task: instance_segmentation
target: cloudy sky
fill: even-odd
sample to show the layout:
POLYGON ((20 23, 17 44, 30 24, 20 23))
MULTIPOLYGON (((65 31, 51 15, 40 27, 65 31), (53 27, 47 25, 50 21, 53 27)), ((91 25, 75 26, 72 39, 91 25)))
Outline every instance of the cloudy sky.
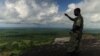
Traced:
POLYGON ((72 26, 73 21, 72 23, 65 15, 64 17, 64 13, 67 13, 74 18, 75 16, 73 14, 73 9, 77 7, 81 8, 82 12, 80 13, 83 15, 84 21, 84 28, 100 28, 100 0, 0 0, 0 27, 60 27, 64 28, 62 27, 71 28, 72 26))

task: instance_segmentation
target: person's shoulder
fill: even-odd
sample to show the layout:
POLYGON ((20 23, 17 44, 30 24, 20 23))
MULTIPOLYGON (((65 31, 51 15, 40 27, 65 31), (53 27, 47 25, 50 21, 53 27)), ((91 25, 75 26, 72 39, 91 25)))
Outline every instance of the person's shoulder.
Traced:
POLYGON ((84 17, 80 15, 80 16, 77 17, 83 19, 83 18, 84 17))

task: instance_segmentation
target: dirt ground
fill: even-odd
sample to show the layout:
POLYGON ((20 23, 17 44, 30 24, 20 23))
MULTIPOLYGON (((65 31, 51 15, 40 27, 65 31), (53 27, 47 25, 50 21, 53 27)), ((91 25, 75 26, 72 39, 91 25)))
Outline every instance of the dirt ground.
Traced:
MULTIPOLYGON (((19 56, 69 56, 67 53, 67 46, 65 45, 44 45, 42 46, 34 47, 28 50, 26 50, 19 56)), ((81 48, 80 46, 81 51, 79 55, 80 56, 100 56, 100 40, 97 41, 93 43, 89 43, 81 44, 81 48)))

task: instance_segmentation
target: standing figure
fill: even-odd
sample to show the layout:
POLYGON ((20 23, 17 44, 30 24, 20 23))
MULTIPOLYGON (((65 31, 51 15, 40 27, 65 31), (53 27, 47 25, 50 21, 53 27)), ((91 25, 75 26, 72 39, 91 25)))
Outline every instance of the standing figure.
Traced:
POLYGON ((65 13, 65 17, 66 15, 72 22, 73 20, 73 27, 70 33, 71 36, 68 49, 68 53, 73 53, 71 54, 76 53, 80 50, 79 49, 80 41, 82 37, 83 25, 83 17, 81 16, 81 12, 80 8, 76 8, 75 10, 74 8, 74 14, 76 17, 75 18, 71 18, 68 14, 65 13))

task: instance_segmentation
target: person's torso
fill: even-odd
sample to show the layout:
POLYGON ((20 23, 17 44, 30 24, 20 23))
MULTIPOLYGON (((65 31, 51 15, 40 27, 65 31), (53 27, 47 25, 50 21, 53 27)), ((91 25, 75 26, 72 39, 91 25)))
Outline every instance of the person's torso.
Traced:
POLYGON ((80 28, 77 30, 81 30, 82 32, 83 28, 83 17, 82 16, 78 16, 74 22, 73 27, 74 28, 78 26, 80 28))

